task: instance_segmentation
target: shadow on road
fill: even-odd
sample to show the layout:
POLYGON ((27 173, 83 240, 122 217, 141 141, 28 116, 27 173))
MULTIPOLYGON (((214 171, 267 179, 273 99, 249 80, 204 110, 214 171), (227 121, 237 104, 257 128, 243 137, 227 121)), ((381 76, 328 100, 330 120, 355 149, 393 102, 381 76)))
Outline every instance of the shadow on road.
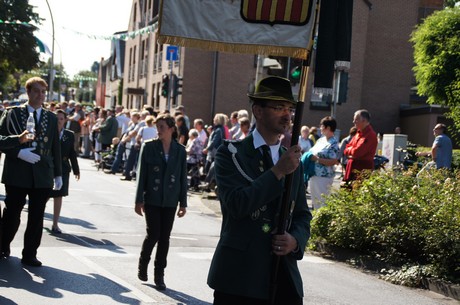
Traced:
MULTIPOLYGON (((211 303, 197 299, 189 295, 182 293, 182 292, 171 289, 168 288, 167 290, 163 291, 157 291, 159 292, 177 301, 178 301, 177 305, 212 305, 212 303, 211 303)), ((151 287, 155 289, 155 285, 149 284, 145 284, 143 285, 151 287)))
MULTIPOLYGON (((79 295, 102 295, 112 299, 118 303, 134 305, 140 304, 139 300, 122 295, 131 292, 124 287, 98 274, 83 275, 54 268, 47 266, 43 266, 39 268, 29 267, 22 266, 18 258, 11 257, 7 259, 0 260, 0 281, 3 287, 25 290, 31 293, 45 297, 58 299, 66 297, 60 291, 67 291, 79 295)), ((0 296, 0 304, 5 305, 17 304, 0 296)))

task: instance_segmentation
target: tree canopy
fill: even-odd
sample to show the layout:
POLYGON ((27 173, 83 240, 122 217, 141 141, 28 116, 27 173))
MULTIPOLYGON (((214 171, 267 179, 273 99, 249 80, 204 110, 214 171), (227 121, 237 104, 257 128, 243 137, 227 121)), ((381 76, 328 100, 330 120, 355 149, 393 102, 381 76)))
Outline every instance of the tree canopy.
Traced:
POLYGON ((33 33, 36 28, 27 24, 32 20, 39 24, 39 18, 37 14, 33 12, 32 7, 28 4, 28 0, 4 0, 0 2, 0 18, 3 22, 0 25, 0 84, 6 83, 8 79, 14 71, 21 70, 27 71, 37 66, 39 62, 39 54, 36 50, 37 44, 33 33), (22 22, 18 24, 17 21, 22 22))
POLYGON ((429 104, 437 104, 449 107, 449 111, 448 116, 453 119, 457 127, 460 127, 460 7, 453 7, 438 11, 426 18, 422 24, 420 24, 412 34, 411 40, 414 44, 414 53, 415 65, 414 69, 415 75, 418 85, 418 94, 427 96, 429 104))

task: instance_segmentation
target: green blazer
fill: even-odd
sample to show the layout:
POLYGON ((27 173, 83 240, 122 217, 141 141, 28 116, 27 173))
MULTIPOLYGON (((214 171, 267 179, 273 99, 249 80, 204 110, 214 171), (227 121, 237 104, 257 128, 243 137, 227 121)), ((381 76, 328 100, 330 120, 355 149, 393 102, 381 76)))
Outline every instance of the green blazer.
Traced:
MULTIPOLYGON (((284 179, 277 180, 274 174, 264 162, 261 152, 254 148, 252 135, 239 142, 226 142, 218 148, 215 160, 216 178, 223 218, 221 233, 219 242, 212 260, 208 277, 208 284, 211 288, 225 293, 261 299, 269 299, 271 267, 274 256, 271 249, 272 235, 276 227, 276 215, 279 210, 284 187, 284 179), (237 160, 244 174, 236 166, 233 158, 237 160), (232 150, 237 152, 233 157, 232 150)), ((291 220, 288 232, 296 238, 299 248, 297 252, 281 257, 294 283, 299 296, 303 296, 303 285, 296 261, 302 259, 307 241, 310 235, 310 223, 312 216, 308 209, 306 200, 301 165, 294 173, 290 201, 295 203, 292 211, 291 220)), ((284 147, 281 152, 285 151, 284 147)))
POLYGON ((63 173, 70 173, 72 170, 74 175, 79 175, 80 173, 77 157, 77 154, 74 147, 74 141, 75 137, 73 131, 66 129, 63 130, 63 135, 60 140, 61 152, 62 165, 62 169, 63 173))
POLYGON ((159 207, 177 207, 178 203, 182 207, 187 207, 187 185, 186 152, 184 146, 173 140, 170 148, 168 162, 165 158, 161 140, 155 139, 144 142, 141 148, 136 176, 137 186, 135 203, 143 203, 159 207))
MULTIPOLYGON (((52 188, 54 183, 53 177, 62 176, 61 155, 57 124, 57 119, 55 114, 43 108, 41 112, 40 120, 36 129, 36 138, 34 141, 37 145, 33 152, 41 156, 40 161, 34 164, 30 164, 17 157, 20 149, 24 148, 31 147, 32 143, 27 143, 7 149, 2 149, 6 156, 2 178, 2 184, 26 188, 52 188)), ((20 106, 8 108, 2 115, 0 119, 0 135, 5 136, 16 135, 22 133, 26 128, 26 122, 29 115, 26 104, 20 106)))
POLYGON ((108 145, 112 144, 112 139, 117 136, 118 127, 118 123, 115 117, 114 116, 110 116, 101 124, 100 128, 100 132, 98 137, 98 141, 103 144, 108 145))

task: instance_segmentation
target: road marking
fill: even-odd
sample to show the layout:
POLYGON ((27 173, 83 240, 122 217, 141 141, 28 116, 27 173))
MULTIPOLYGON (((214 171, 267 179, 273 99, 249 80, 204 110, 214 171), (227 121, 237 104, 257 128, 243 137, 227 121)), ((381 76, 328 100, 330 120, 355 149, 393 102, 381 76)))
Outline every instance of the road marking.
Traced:
POLYGON ((102 249, 89 249, 75 250, 69 249, 65 251, 82 263, 90 268, 94 270, 100 275, 128 289, 135 296, 142 302, 151 303, 158 303, 158 302, 135 287, 124 280, 106 270, 89 259, 86 256, 112 257, 117 256, 133 256, 135 255, 127 254, 115 253, 115 252, 102 249))
POLYGON ((305 255, 301 261, 306 263, 321 264, 334 264, 334 262, 329 260, 324 259, 324 258, 308 255, 305 255))
POLYGON ((212 252, 182 252, 177 254, 180 256, 189 259, 207 260, 211 260, 213 256, 214 253, 212 252))

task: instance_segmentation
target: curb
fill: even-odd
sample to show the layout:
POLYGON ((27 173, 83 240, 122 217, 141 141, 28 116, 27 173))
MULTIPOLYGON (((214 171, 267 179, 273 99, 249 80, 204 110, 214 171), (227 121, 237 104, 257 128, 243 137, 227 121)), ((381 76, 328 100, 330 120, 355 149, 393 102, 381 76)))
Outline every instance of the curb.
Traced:
MULTIPOLYGON (((309 250, 309 252, 322 257, 346 263, 346 264, 361 268, 374 273, 379 274, 381 269, 399 269, 396 267, 367 255, 364 255, 349 249, 345 249, 323 243, 316 243, 315 246, 319 251, 313 251, 309 250)), ((428 278, 421 278, 421 284, 418 288, 424 289, 460 301, 460 285, 456 284, 452 284, 438 279, 428 278)))

